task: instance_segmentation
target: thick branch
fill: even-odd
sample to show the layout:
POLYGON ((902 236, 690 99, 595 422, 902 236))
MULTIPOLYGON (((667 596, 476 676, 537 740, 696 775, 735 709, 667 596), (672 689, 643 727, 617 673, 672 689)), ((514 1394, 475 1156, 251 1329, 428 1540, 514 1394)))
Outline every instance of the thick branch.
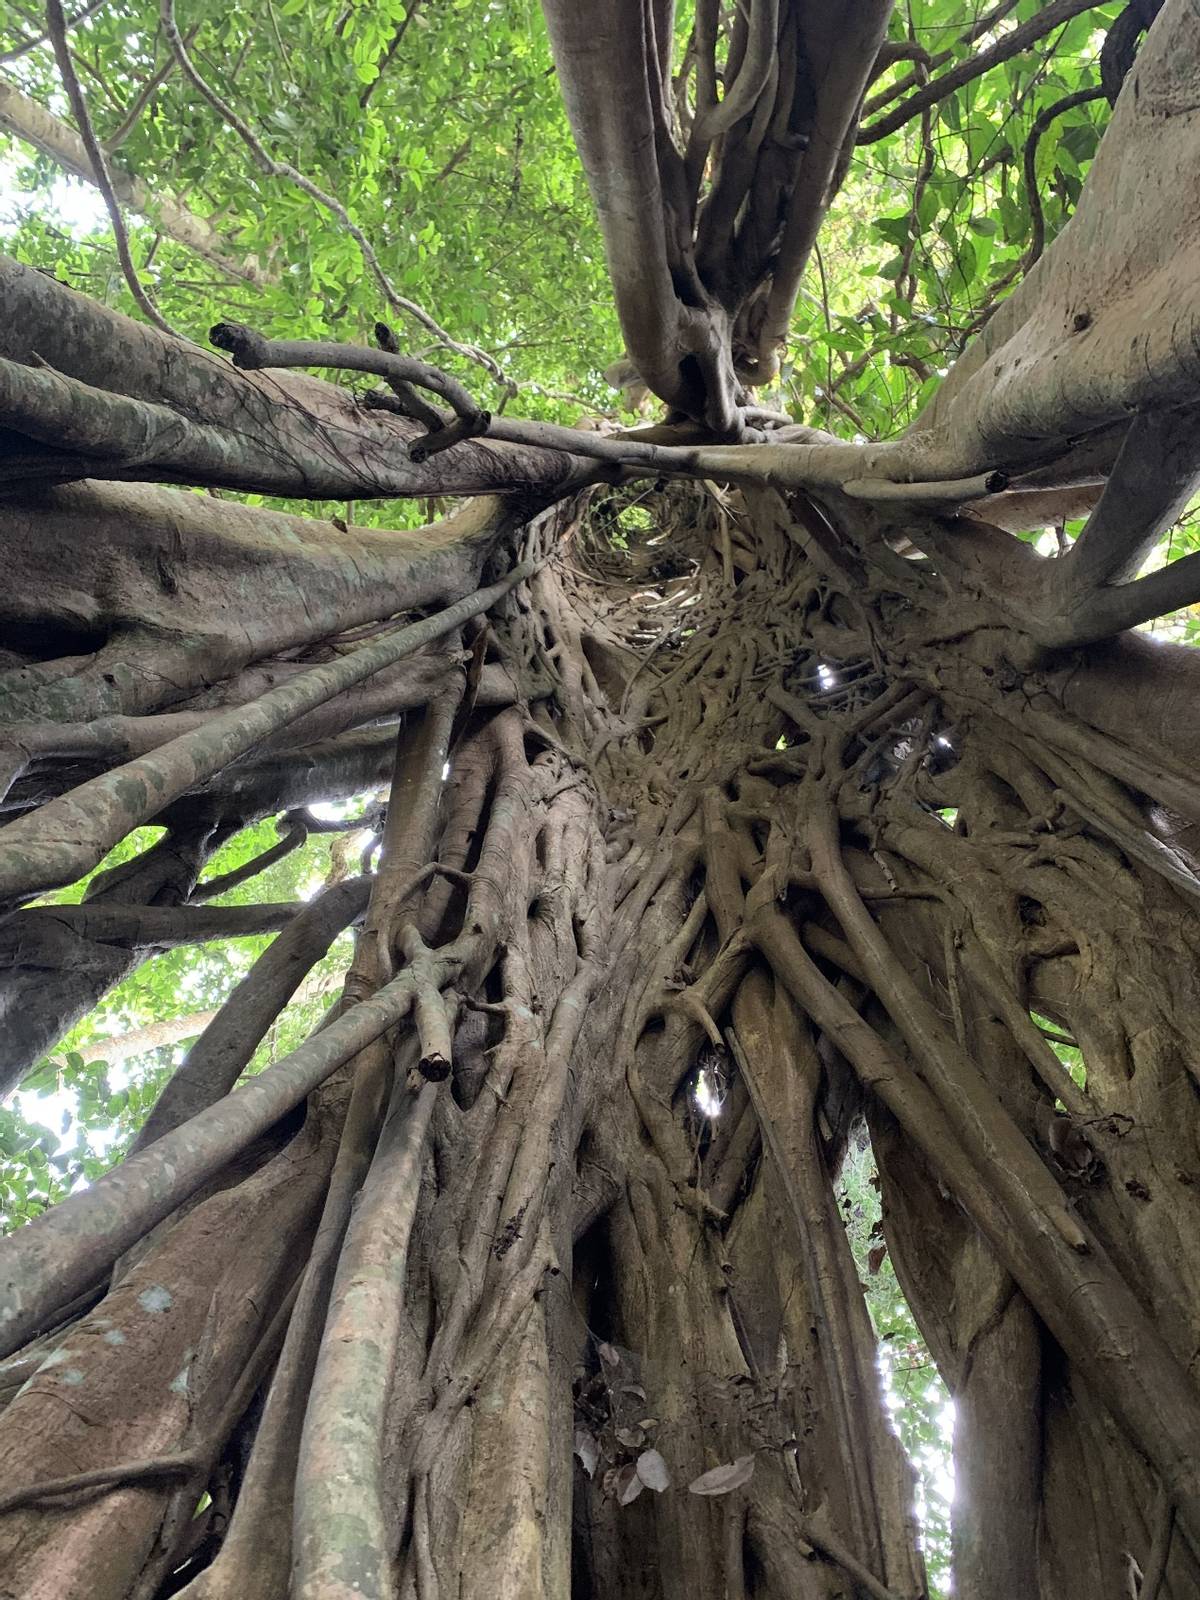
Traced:
POLYGON ((0 952, 8 945, 11 956, 28 938, 41 939, 43 930, 60 926, 89 941, 126 948, 163 948, 222 939, 258 936, 284 928, 303 907, 303 903, 269 904, 224 907, 103 905, 87 903, 39 908, 23 911, 0 922, 0 952))
POLYGON ((301 375, 242 373, 231 364, 96 304, 36 270, 0 256, 0 357, 19 366, 10 376, 12 415, 0 399, 0 426, 23 432, 26 421, 45 442, 22 452, 8 439, 1 465, 5 478, 24 480, 101 477, 169 481, 305 498, 355 499, 399 495, 433 496, 515 490, 527 497, 565 492, 588 481, 588 468, 562 451, 546 453, 472 441, 422 463, 411 460, 406 447, 419 431, 413 422, 381 412, 365 412, 349 392, 301 375), (55 431, 89 430, 95 434, 87 454, 55 447, 55 431), (61 382, 22 390, 30 368, 41 362, 55 370, 61 382), (110 407, 107 434, 83 419, 101 403, 110 407), (159 454, 139 453, 139 441, 148 426, 158 431, 159 454), (66 377, 95 392, 72 391, 66 377), (140 402, 151 410, 123 407, 121 402, 140 402), (175 413, 172 432, 162 411, 175 413))
POLYGON ((851 137, 870 72, 885 35, 892 7, 891 0, 858 0, 854 6, 814 10, 804 44, 816 57, 816 104, 803 163, 789 199, 783 237, 774 269, 757 351, 764 379, 777 370, 779 350, 786 338, 801 280, 822 221, 844 173, 844 152, 851 137))
POLYGON ((413 984, 404 973, 376 996, 363 1001, 286 1057, 155 1144, 96 1180, 86 1192, 75 1194, 0 1243, 0 1285, 8 1315, 0 1334, 0 1352, 10 1354, 34 1335, 53 1311, 98 1280, 121 1254, 296 1105, 342 1063, 402 1018, 412 1006, 413 984))
POLYGON ((990 1181, 982 1178, 979 1149, 966 1147, 932 1094, 807 957, 783 917, 773 909, 757 917, 754 932, 779 976, 896 1117, 980 1227, 1070 1358, 1084 1364, 1127 1431, 1163 1475, 1189 1522, 1200 1519, 1200 1477, 1197 1473, 1200 1409, 1193 1388, 1156 1326, 1107 1258, 1094 1246, 1085 1258, 1072 1251, 1056 1230, 1029 1225, 1029 1198, 1018 1183, 1006 1200, 1000 1197, 1013 1180, 992 1162, 990 1181))
MULTIPOLYGON (((443 606, 475 590, 486 553, 515 519, 502 503, 486 496, 467 503, 441 523, 399 534, 325 522, 151 486, 88 483, 0 500, 0 540, 6 552, 9 587, 0 593, 0 623, 40 629, 60 625, 70 637, 78 630, 112 641, 66 674, 0 673, 0 715, 7 747, 32 762, 57 756, 101 760, 139 755, 210 720, 213 711, 255 699, 264 689, 306 670, 303 664, 272 659, 367 624, 383 628, 395 613, 443 606), (200 708, 147 715, 198 697, 200 708)), ((292 725, 293 742, 307 744, 426 699, 446 669, 444 660, 423 654, 369 679, 292 725)), ((488 694, 506 698, 490 672, 488 694)))
POLYGON ((416 1213, 427 1138, 437 1096, 437 1085, 426 1081, 414 1094, 398 1075, 392 1106, 347 1232, 332 1295, 329 1316, 305 1416, 301 1465, 296 1484, 292 1592, 298 1600, 324 1600, 342 1588, 339 1577, 352 1559, 363 1594, 383 1596, 391 1593, 391 1543, 379 1441, 404 1321, 409 1242, 416 1213))
POLYGON ((909 435, 911 447, 921 434, 937 456, 951 440, 985 456, 970 469, 1033 460, 1037 447, 1098 432, 1140 411, 1194 404, 1200 381, 1200 116, 1194 94, 1194 65, 1200 46, 1200 19, 1188 4, 1167 3, 1149 34, 1119 97, 1074 214, 1034 270, 1000 306, 951 371, 909 435), (1147 172, 1172 174, 1169 182, 1146 182, 1147 172))
POLYGON ((566 108, 601 226, 612 285, 628 354, 644 381, 670 405, 702 420, 721 437, 736 430, 735 389, 725 330, 700 298, 699 285, 689 285, 691 304, 683 304, 676 287, 696 272, 691 257, 691 216, 686 213, 695 196, 673 195, 668 205, 663 167, 680 180, 680 159, 659 137, 649 84, 658 76, 642 0, 603 0, 584 8, 568 0, 545 0, 544 8, 566 108))
POLYGON ((217 774, 263 739, 331 698, 481 614, 535 570, 536 563, 525 562, 501 580, 441 612, 268 691, 254 704, 218 714, 207 725, 86 783, 0 831, 0 895, 13 898, 70 882, 93 868, 131 828, 157 814, 173 800, 217 774))
POLYGON ((1125 584, 1134 577, 1155 546, 1160 535, 1177 520, 1200 485, 1200 418, 1194 410, 1148 413, 1133 420, 1099 501, 1061 566, 1061 577, 1075 593, 1104 584, 1125 584))

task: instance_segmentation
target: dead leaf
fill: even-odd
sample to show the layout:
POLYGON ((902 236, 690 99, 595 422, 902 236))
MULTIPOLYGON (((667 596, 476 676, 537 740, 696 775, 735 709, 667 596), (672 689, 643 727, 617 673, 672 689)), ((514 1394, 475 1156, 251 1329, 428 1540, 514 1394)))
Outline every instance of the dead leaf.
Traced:
POLYGON ((867 1263, 869 1272, 873 1275, 877 1274, 880 1269, 887 1254, 887 1245, 882 1243, 875 1246, 868 1252, 867 1263))
POLYGON ((616 1482, 618 1503, 622 1505, 630 1504, 642 1491, 644 1484, 638 1473, 637 1466, 631 1463, 621 1468, 617 1475, 616 1482))
POLYGON ((589 1478, 593 1478, 600 1458, 600 1452, 596 1440, 589 1431, 576 1428, 574 1436, 574 1454, 578 1456, 585 1472, 589 1478))
POLYGON ((631 1395, 644 1401, 647 1398, 645 1389, 641 1385, 635 1384, 622 1384, 619 1389, 622 1393, 631 1395))
POLYGON ((671 1485, 671 1476, 665 1460, 659 1451, 652 1448, 643 1452, 639 1457, 636 1464, 636 1472, 641 1482, 657 1493, 661 1493, 671 1485))
POLYGON ((645 1441, 645 1434, 641 1428, 629 1428, 623 1427, 615 1429, 615 1436, 619 1443, 630 1449, 640 1447, 645 1441))
POLYGON ((616 1367, 620 1365, 620 1356, 616 1349, 609 1343, 605 1341, 598 1344, 598 1354, 601 1361, 605 1366, 616 1367))
POLYGON ((688 1485, 689 1492, 705 1496, 720 1496, 731 1492, 749 1482, 754 1472, 755 1458, 752 1454, 737 1458, 733 1463, 724 1463, 699 1476, 688 1485))

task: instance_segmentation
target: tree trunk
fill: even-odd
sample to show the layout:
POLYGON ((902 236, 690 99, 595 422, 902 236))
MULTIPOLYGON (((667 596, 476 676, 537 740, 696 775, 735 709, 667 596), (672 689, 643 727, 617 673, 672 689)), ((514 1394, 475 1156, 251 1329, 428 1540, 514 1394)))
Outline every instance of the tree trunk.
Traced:
MULTIPOLYGON (((232 1074, 210 1078, 217 1043, 194 1045, 141 1152, 0 1248, 15 1317, 4 1374, 4 1571, 12 1595, 306 1595, 473 1593, 700 1596, 925 1592, 907 1469, 882 1407, 869 1320, 832 1188, 852 1122, 866 1112, 882 1176, 887 1240, 906 1292, 957 1402, 956 1584, 969 1596, 1104 1593, 1129 1550, 1146 1565, 1159 1480, 1179 1510, 1166 1594, 1191 1592, 1200 1409, 1187 1373, 1196 1322, 1194 1075, 1186 1020, 1197 1001, 1190 867, 1155 822, 1187 778, 1165 754, 1134 795, 1116 774, 1142 752, 1104 726, 1111 646, 1076 655, 1067 707, 1056 674, 1013 670, 1002 624, 947 640, 943 585, 917 568, 873 580, 857 554, 875 535, 850 504, 748 492, 741 504, 678 484, 652 497, 655 544, 610 550, 600 536, 608 492, 530 522, 519 540, 536 573, 491 611, 468 689, 453 635, 400 733, 386 840, 339 1021, 289 1058, 228 1099, 220 1098, 293 986, 250 979, 232 1074), (1030 1011, 1081 1046, 1087 1083, 1072 1081, 1030 1011), (492 669, 504 671, 516 704, 485 705, 477 687, 492 669), (719 1116, 698 1093, 699 1074, 723 1096, 719 1116), (687 1492, 716 1467, 721 1494, 687 1492), (1073 1137, 1054 1139, 1056 1104, 1073 1137)), ((40 676, 73 721, 97 674, 95 654, 12 670, 18 686, 40 676)), ((13 789, 71 786, 94 768, 65 737, 13 789)), ((279 801, 251 781, 209 803, 209 840, 279 801)), ((195 696, 173 689, 137 710, 186 719, 195 696)), ((154 903, 142 870, 124 877, 120 903, 154 903)), ((119 969, 60 979, 100 991, 119 969)), ((28 699, 9 714, 18 751, 28 699)))
POLYGON ((6 1600, 437 1600, 443 1596, 610 1600, 917 1600, 929 1592, 906 1463, 880 1391, 873 1331, 835 1193, 850 1143, 870 1132, 894 1270, 955 1402, 954 1592, 972 1600, 1188 1597, 1200 1590, 1200 1161, 1197 1146, 1197 656, 1126 631, 1197 597, 1196 555, 1135 575, 1196 488, 1196 17, 1169 3, 1130 74, 1076 216, 902 439, 852 445, 755 410, 742 386, 769 377, 817 223, 845 173, 886 12, 862 0, 858 29, 828 6, 745 6, 717 101, 715 7, 697 8, 698 113, 682 151, 667 125, 669 8, 606 0, 597 39, 628 29, 632 52, 589 80, 593 36, 554 2, 550 26, 634 353, 679 415, 633 439, 490 416, 451 378, 395 350, 269 340, 229 323, 213 331, 232 364, 117 316, 30 268, 0 262, 0 473, 8 587, 0 602, 0 996, 11 1081, 148 953, 207 931, 283 930, 186 1055, 126 1160, 0 1243, 0 1595, 6 1600), (305 905, 216 907, 197 883, 211 852, 255 820, 389 785, 379 862, 305 905), (163 486, 309 498, 478 495, 443 522, 407 535, 318 522, 163 486), (299 1047, 247 1077, 257 1046, 334 937, 357 928, 341 1000, 299 1047), (148 823, 166 835, 67 909, 32 902, 93 873, 111 848, 148 823), (1087 526, 1055 559, 1003 533, 1083 498, 1087 526), (296 367, 371 372, 389 386, 369 405, 296 367), (610 537, 632 495, 649 527, 610 537))

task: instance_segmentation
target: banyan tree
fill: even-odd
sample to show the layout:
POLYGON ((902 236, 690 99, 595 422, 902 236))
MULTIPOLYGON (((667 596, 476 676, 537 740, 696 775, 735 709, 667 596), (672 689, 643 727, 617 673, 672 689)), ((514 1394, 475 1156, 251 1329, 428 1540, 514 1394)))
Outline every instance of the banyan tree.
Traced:
POLYGON ((519 4, 238 7, 137 0, 66 16, 5 18, 0 120, 35 189, 63 169, 94 184, 111 218, 95 271, 27 216, 0 271, 0 1065, 10 1091, 142 963, 183 945, 274 935, 192 1040, 117 1163, 71 1183, 0 1242, 0 1594, 7 1600, 560 1600, 914 1600, 931 1593, 908 1464, 880 1388, 875 1334, 836 1196, 844 1163, 870 1139, 889 1262, 955 1405, 953 1592, 964 1600, 1184 1600, 1200 1591, 1200 712, 1187 608, 1200 600, 1187 517, 1200 468, 1200 14, 1193 0, 899 7, 882 0, 545 0, 544 21, 519 4), (255 878, 326 828, 331 802, 371 843, 308 898, 255 898, 255 878), (494 353, 500 330, 533 326, 529 286, 485 240, 520 223, 524 266, 544 247, 548 384, 494 353), (606 417, 599 353, 579 355, 575 398, 549 392, 593 327, 601 245, 625 352, 612 372, 644 414, 606 417), (306 1036, 263 1055, 263 1040, 336 943, 346 970, 306 1036), (460 296, 410 292, 434 228, 477 276, 460 296), (275 818, 273 841, 232 870, 208 862, 275 818), (874 227, 896 254, 875 276, 847 229, 874 227), (472 169, 492 188, 464 209, 446 198, 472 169), (268 251, 254 227, 272 206, 292 219, 268 251), (438 178, 398 204, 419 155, 438 178))

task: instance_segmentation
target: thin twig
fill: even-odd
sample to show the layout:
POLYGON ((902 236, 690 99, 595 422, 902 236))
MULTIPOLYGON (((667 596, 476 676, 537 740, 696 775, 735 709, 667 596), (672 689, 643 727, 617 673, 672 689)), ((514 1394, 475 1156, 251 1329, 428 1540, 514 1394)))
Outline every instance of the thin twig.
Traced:
POLYGON ((387 68, 393 59, 420 4, 420 0, 410 0, 403 17, 397 26, 392 38, 379 63, 377 75, 361 92, 359 98, 360 109, 366 109, 387 68))
POLYGON ((127 231, 113 188, 104 152, 95 134, 67 41, 67 22, 60 0, 47 0, 47 25, 60 75, 74 114, 80 135, 92 166, 96 184, 100 191, 110 218, 118 256, 124 277, 136 303, 151 322, 163 332, 175 338, 182 337, 161 314, 149 293, 142 284, 131 255, 127 231))
POLYGON ((856 142, 858 146, 872 143, 896 131, 927 108, 939 103, 995 66, 1028 49, 1061 24, 1097 6, 1097 0, 1052 0, 1049 4, 984 50, 931 81, 890 112, 859 130, 856 142))
POLYGON ((1021 272, 1026 272, 1041 256, 1045 243, 1045 218, 1036 179, 1036 167, 1037 153, 1042 136, 1057 118, 1075 107, 1105 97, 1103 86, 1097 86, 1079 90, 1061 98, 1042 110, 1034 120, 1024 149, 1023 162, 1027 201, 1031 219, 1031 241, 1021 263, 1021 272))
POLYGON ((451 351, 483 367, 500 382, 506 381, 497 361, 476 347, 459 343, 421 306, 399 293, 381 265, 376 251, 340 200, 329 194, 289 163, 276 160, 246 122, 211 86, 193 62, 175 19, 174 0, 161 0, 161 20, 175 58, 193 86, 242 141, 261 170, 269 176, 286 178, 336 217, 357 244, 367 266, 379 285, 390 306, 415 320, 451 351))
MULTIPOLYGON (((169 54, 167 60, 151 74, 128 107, 119 126, 103 143, 108 155, 114 154, 130 135, 152 97, 176 68, 177 64, 169 54)), ((186 42, 190 45, 199 30, 199 25, 194 25, 186 35, 186 42)))
POLYGON ((234 888, 256 876, 306 842, 308 831, 303 822, 290 815, 286 820, 284 837, 237 868, 196 884, 189 898, 192 903, 210 900, 234 888))
MULTIPOLYGON (((20 44, 0 54, 0 65, 17 59, 46 42, 50 33, 44 32, 34 37, 26 39, 20 44)), ((109 0, 91 0, 86 7, 66 21, 67 30, 73 28, 90 17, 107 4, 109 0)))

